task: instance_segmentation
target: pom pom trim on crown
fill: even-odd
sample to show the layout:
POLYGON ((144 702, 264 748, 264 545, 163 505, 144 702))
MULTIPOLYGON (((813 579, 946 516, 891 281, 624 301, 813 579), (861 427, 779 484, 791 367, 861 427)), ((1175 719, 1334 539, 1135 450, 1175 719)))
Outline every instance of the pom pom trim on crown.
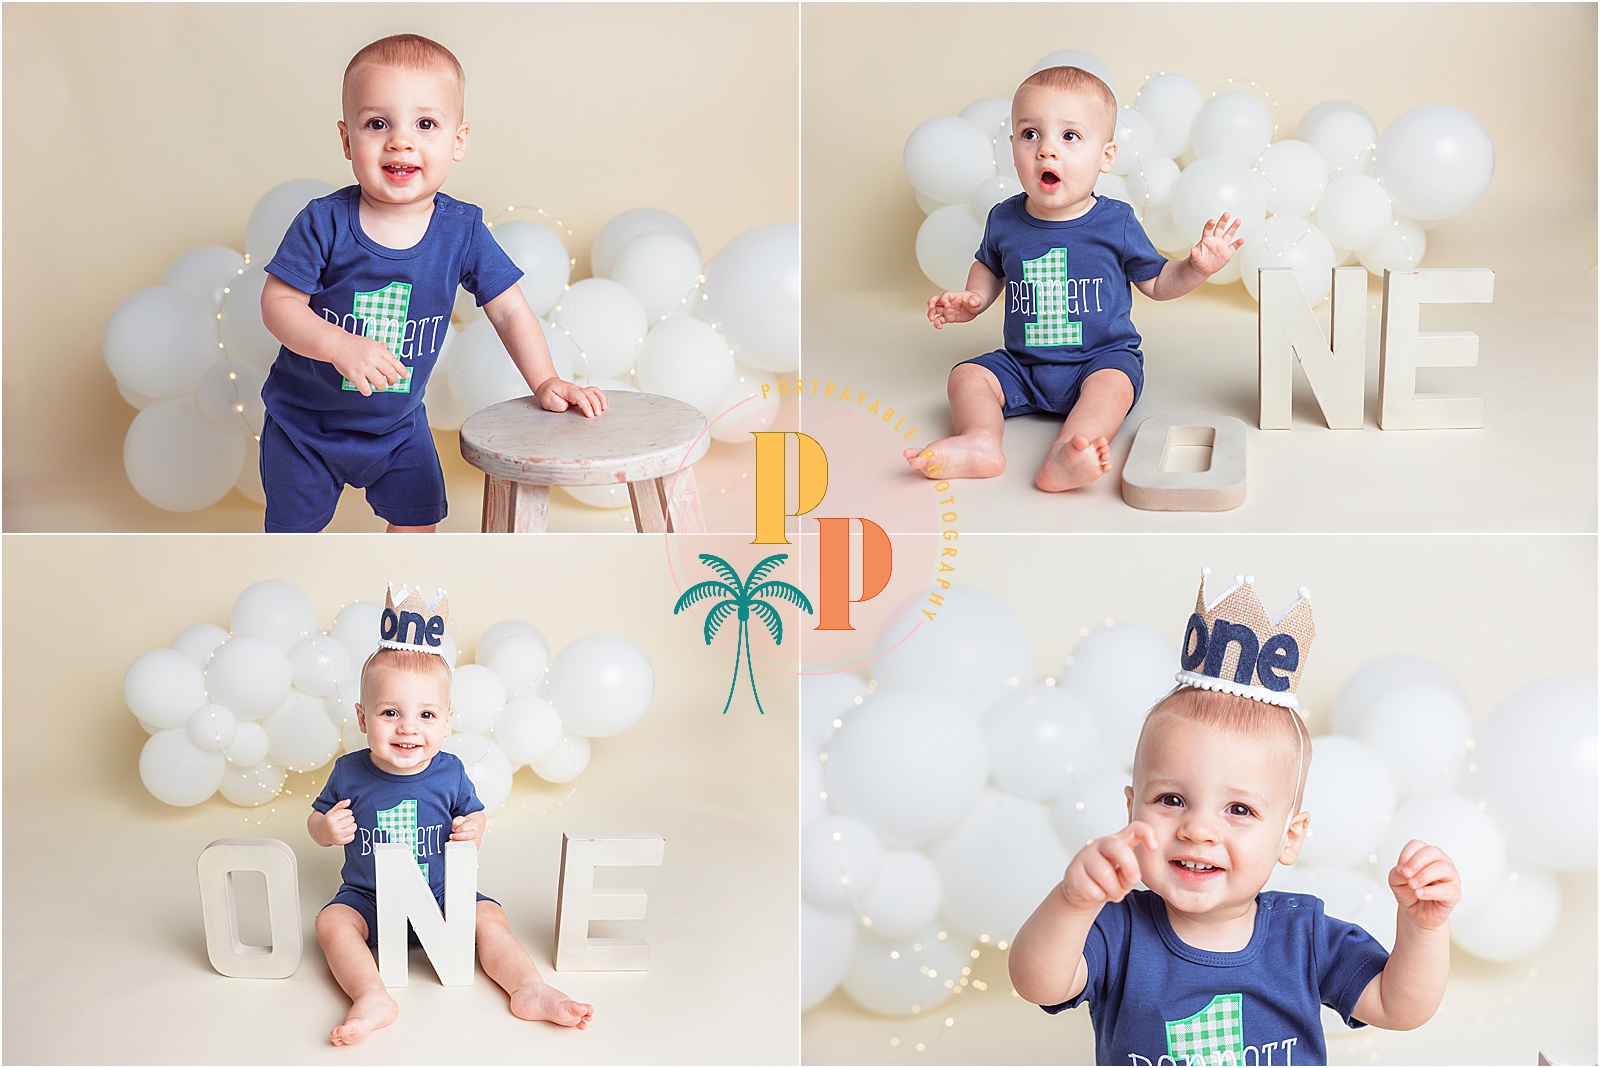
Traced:
POLYGON ((1229 693, 1298 711, 1299 704, 1296 691, 1315 632, 1308 590, 1300 588, 1298 599, 1275 617, 1270 618, 1255 590, 1253 576, 1239 575, 1225 593, 1208 603, 1207 584, 1211 569, 1205 568, 1202 574, 1195 610, 1188 620, 1180 653, 1180 670, 1174 678, 1182 685, 1229 693))
POLYGON ((444 636, 449 610, 448 597, 444 590, 437 588, 433 597, 426 600, 418 589, 401 585, 397 598, 394 585, 387 586, 385 606, 380 617, 378 645, 382 648, 423 651, 444 657, 444 636))

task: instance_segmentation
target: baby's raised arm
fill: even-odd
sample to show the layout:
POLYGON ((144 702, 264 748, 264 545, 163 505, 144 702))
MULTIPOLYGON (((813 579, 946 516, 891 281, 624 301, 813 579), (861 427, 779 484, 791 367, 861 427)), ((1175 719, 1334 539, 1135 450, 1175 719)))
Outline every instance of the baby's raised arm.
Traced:
POLYGON ((1430 1020, 1444 996, 1449 966, 1449 939, 1448 916, 1460 899, 1460 878, 1452 861, 1441 849, 1413 839, 1404 846, 1388 880, 1399 907, 1394 949, 1383 971, 1371 980, 1356 1002, 1351 1016, 1365 1023, 1390 1030, 1410 1030, 1430 1020))
POLYGON ((945 292, 928 300, 928 320, 939 330, 946 324, 970 321, 992 304, 1004 287, 1003 279, 997 276, 982 263, 975 261, 969 271, 966 290, 945 292))
POLYGON ((594 387, 582 387, 561 378, 557 373, 540 325, 518 285, 511 285, 503 292, 485 304, 483 309, 515 365, 542 407, 549 411, 562 412, 575 405, 585 416, 591 417, 607 410, 607 399, 602 391, 594 387))
POLYGON ((384 344, 373 339, 351 333, 327 321, 309 307, 310 296, 269 273, 262 293, 261 308, 263 323, 282 344, 297 354, 332 365, 364 396, 370 396, 375 388, 386 388, 409 376, 410 372, 384 344))
POLYGON ((1116 834, 1091 841, 1070 862, 1062 880, 1032 914, 1014 938, 1008 961, 1013 987, 1022 998, 1037 1005, 1056 1005, 1078 996, 1088 983, 1088 971, 1083 949, 1090 930, 1101 908, 1108 902, 1121 901, 1139 882, 1142 874, 1133 846, 1141 841, 1152 849, 1159 847, 1152 828, 1136 820, 1116 834))
POLYGON ((325 813, 313 809, 308 818, 307 828, 310 836, 320 846, 346 845, 355 838, 355 818, 349 810, 351 801, 347 798, 338 802, 325 813))

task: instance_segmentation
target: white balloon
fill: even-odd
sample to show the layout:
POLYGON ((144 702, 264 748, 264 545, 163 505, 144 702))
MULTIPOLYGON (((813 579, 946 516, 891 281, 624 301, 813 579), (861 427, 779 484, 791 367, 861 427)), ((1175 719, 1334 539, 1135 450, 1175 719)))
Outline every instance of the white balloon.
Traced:
POLYGON ((190 740, 201 749, 216 752, 225 751, 237 735, 238 721, 229 710, 221 706, 208 704, 195 711, 186 724, 190 740))
POLYGON ((331 722, 341 729, 348 727, 357 727, 359 722, 356 706, 361 701, 360 680, 354 673, 356 669, 352 667, 350 676, 336 680, 331 690, 326 696, 327 711, 331 722))
POLYGON ((802 898, 800 923, 801 941, 800 979, 802 1011, 806 1011, 824 1001, 840 983, 848 967, 856 945, 856 919, 851 913, 818 908, 802 898))
POLYGON ((587 767, 591 753, 590 740, 586 737, 569 733, 563 734, 559 742, 545 758, 529 765, 539 778, 552 783, 564 783, 576 779, 587 767))
POLYGON ((699 316, 717 325, 739 362, 780 374, 799 368, 799 227, 791 223, 778 223, 760 226, 737 235, 712 258, 705 269, 704 300, 699 316))
POLYGON ((292 691, 277 709, 260 722, 268 738, 268 754, 272 762, 292 771, 304 772, 319 768, 335 756, 340 746, 340 732, 330 720, 323 699, 292 691))
POLYGON ((991 144, 991 152, 998 176, 1019 182, 1019 176, 1016 168, 1011 139, 1011 120, 1009 112, 994 126, 988 128, 991 144))
POLYGON ((267 759, 269 744, 265 730, 259 723, 253 722, 236 723, 236 729, 232 742, 225 748, 224 752, 230 765, 239 768, 250 768, 258 765, 267 759))
POLYGON ((1236 253, 1232 259, 1220 270, 1210 276, 1205 280, 1210 284, 1222 286, 1242 281, 1243 277, 1243 257, 1236 253))
POLYGON ((342 607, 335 618, 330 634, 343 645, 349 654, 352 665, 358 670, 363 666, 368 658, 378 647, 382 606, 370 601, 356 601, 342 607))
POLYGON ((846 718, 831 743, 823 780, 833 809, 868 824, 888 848, 916 847, 954 829, 977 802, 987 778, 987 757, 984 737, 975 719, 944 696, 908 688, 891 688, 880 683, 876 693, 846 718))
POLYGON ((266 498, 260 475, 259 441, 252 435, 247 434, 242 437, 245 455, 239 475, 235 481, 234 488, 243 496, 257 505, 265 505, 266 498))
POLYGON ((1382 835, 1384 821, 1392 812, 1398 800, 1394 780, 1383 757, 1366 744, 1340 735, 1326 735, 1314 738, 1302 809, 1310 814, 1309 834, 1299 856, 1310 864, 1327 867, 1366 864, 1376 852, 1382 835))
POLYGON ((1297 129, 1296 137, 1303 140, 1306 134, 1316 126, 1325 116, 1342 111, 1355 113, 1371 124, 1371 116, 1365 109, 1352 102, 1341 100, 1328 100, 1313 106, 1303 117, 1297 129))
POLYGON ((800 826, 804 828, 830 814, 822 773, 823 763, 818 756, 806 755, 802 757, 800 773, 800 826))
POLYGON ((467 664, 456 670, 452 678, 451 700, 454 711, 452 725, 459 732, 472 734, 485 734, 493 729, 507 701, 507 689, 504 680, 489 667, 479 664, 467 664))
POLYGON ((260 395, 264 379, 251 365, 237 361, 219 360, 203 373, 196 387, 196 400, 203 414, 214 424, 221 428, 256 435, 261 432, 265 407, 260 395))
POLYGON ((542 680, 550 662, 549 648, 541 635, 520 634, 507 636, 495 644, 486 660, 481 661, 500 677, 508 695, 518 695, 530 690, 542 680))
POLYGON ((1017 178, 998 174, 993 177, 984 179, 976 188, 972 196, 967 203, 976 219, 986 219, 994 206, 1022 192, 1022 188, 1017 178))
POLYGON ((157 730, 175 729, 184 726, 196 710, 207 704, 204 675, 192 659, 173 649, 157 649, 142 654, 126 670, 123 682, 123 699, 138 720, 157 730))
POLYGON ((316 634, 316 611, 308 597, 291 583, 281 580, 270 579, 256 582, 245 588, 236 599, 230 617, 231 630, 235 635, 250 634, 268 639, 279 649, 286 652, 303 639, 316 634))
POLYGON ((1425 683, 1411 683, 1388 689, 1373 699, 1357 730, 1357 737, 1385 760, 1401 797, 1438 789, 1454 789, 1466 764, 1468 742, 1472 732, 1472 715, 1464 699, 1451 688, 1425 683))
POLYGON ((980 130, 992 130, 998 123, 1010 121, 1011 99, 1003 97, 985 97, 971 103, 959 113, 959 117, 967 121, 980 130))
POLYGON ((531 623, 517 619, 501 620, 491 626, 479 637, 475 651, 475 659, 478 663, 487 664, 497 645, 502 641, 514 636, 526 636, 534 638, 544 647, 547 659, 549 646, 541 631, 531 623))
POLYGON ((1136 97, 1135 108, 1148 119, 1155 134, 1154 150, 1161 156, 1175 158, 1186 152, 1191 146, 1191 131, 1195 118, 1206 100, 1205 94, 1193 81, 1179 74, 1166 73, 1153 77, 1144 84, 1136 97))
POLYGON ((219 246, 202 246, 185 253, 172 263, 162 277, 162 284, 186 291, 201 299, 214 311, 220 307, 224 290, 246 267, 244 255, 230 248, 219 246))
POLYGON ((982 239, 984 224, 967 203, 940 208, 928 216, 919 227, 915 244, 917 264, 927 278, 943 290, 963 290, 978 247, 982 239))
POLYGON ((1078 774, 1055 801, 1052 813, 1054 825, 1058 836, 1070 855, 1074 854, 1092 839, 1116 832, 1129 824, 1129 813, 1125 788, 1131 784, 1131 776, 1119 766, 1078 774))
POLYGON ((1251 167, 1235 160, 1220 158, 1199 159, 1181 172, 1174 186, 1171 203, 1173 221, 1189 246, 1200 240, 1206 221, 1218 219, 1225 212, 1242 223, 1240 237, 1245 237, 1266 215, 1265 195, 1251 167))
POLYGON ((1422 222, 1448 219, 1474 204, 1487 189, 1493 174, 1495 160, 1493 145, 1486 130, 1476 118, 1461 109, 1438 104, 1409 110, 1388 126, 1378 140, 1376 169, 1399 214, 1422 222))
POLYGON ((1096 76, 1116 95, 1116 85, 1106 66, 1092 54, 1083 51, 1070 49, 1055 51, 1041 58, 1030 70, 1029 76, 1047 68, 1059 66, 1074 66, 1096 76))
POLYGON ((1069 786, 1073 775, 1110 764, 1100 739, 1100 732, 1090 712, 1078 699, 1056 687, 1036 684, 1001 698, 984 717, 983 728, 990 755, 990 773, 996 784, 1019 797, 1036 800, 1054 797, 1069 786))
POLYGON ((557 710, 568 733, 591 737, 609 737, 628 729, 641 718, 649 706, 654 693, 655 675, 649 658, 637 644, 619 635, 595 634, 576 639, 557 654, 550 664, 548 698, 557 710))
POLYGON ((948 591, 937 618, 918 627, 907 639, 894 632, 879 640, 875 650, 886 650, 871 665, 879 686, 937 687, 942 696, 974 718, 981 718, 998 698, 1034 680, 1032 641, 1018 619, 1004 603, 992 595, 975 587, 957 586, 948 591))
POLYGON ((1153 208, 1144 216, 1143 225, 1147 235, 1159 250, 1169 253, 1186 253, 1195 242, 1183 231, 1179 229, 1171 214, 1170 205, 1158 208, 1153 208))
POLYGON ((289 695, 292 679, 292 669, 286 656, 272 641, 256 635, 235 635, 215 650, 205 672, 207 694, 212 702, 227 707, 239 720, 256 721, 275 711, 289 695))
POLYGON ((1266 209, 1273 214, 1305 218, 1310 216, 1327 184, 1329 169, 1323 155, 1305 141, 1283 140, 1269 145, 1256 165, 1257 172, 1266 182, 1266 209))
POLYGON ((468 415, 503 401, 531 395, 532 391, 511 359, 489 319, 483 317, 465 327, 453 345, 447 375, 450 398, 458 409, 468 415))
POLYGON ((425 401, 425 411, 431 429, 445 431, 458 431, 462 422, 473 413, 465 410, 456 398, 451 385, 452 354, 458 333, 453 323, 446 327, 434 368, 428 380, 425 401))
POLYGON ((751 434, 769 429, 776 421, 781 401, 776 389, 777 379, 772 373, 735 363, 735 381, 708 414, 713 439, 720 442, 742 445, 753 444, 751 434))
POLYGON ((294 687, 303 692, 319 697, 328 697, 335 692, 336 681, 350 677, 355 669, 344 646, 329 635, 310 634, 296 642, 288 651, 294 687))
POLYGON ((1199 159, 1224 157, 1253 167, 1272 140, 1273 122, 1270 110, 1262 100, 1248 92, 1231 90, 1219 93, 1205 102, 1196 114, 1191 130, 1192 147, 1199 159))
POLYGON ((341 747, 346 753, 355 753, 369 748, 368 739, 355 723, 340 727, 341 747))
POLYGON ((176 398, 193 391, 208 367, 215 363, 222 354, 218 346, 216 313, 199 296, 170 286, 155 286, 137 291, 118 306, 107 322, 103 336, 103 353, 107 367, 120 384, 142 396, 154 400, 176 398))
POLYGON ((142 410, 157 402, 156 399, 145 396, 129 389, 120 383, 116 383, 119 395, 131 406, 138 410, 142 410))
POLYGON ((918 192, 944 203, 953 204, 967 200, 981 181, 995 173, 991 140, 983 130, 964 119, 953 116, 941 116, 922 123, 908 137, 903 151, 902 162, 909 181, 918 192))
MULTIPOLYGON (((229 637, 227 630, 212 624, 197 624, 186 628, 173 639, 170 648, 183 654, 197 666, 203 669, 208 661, 213 651, 229 637)), ((203 690, 203 678, 201 685, 203 690)))
POLYGON ((279 353, 282 343, 265 327, 260 307, 267 276, 261 266, 254 264, 228 284, 218 312, 214 318, 222 348, 216 355, 224 355, 230 360, 248 363, 265 377, 279 353))
MULTIPOLYGON (((1396 899, 1386 884, 1359 872, 1335 867, 1314 867, 1297 863, 1292 886, 1272 887, 1291 893, 1312 895, 1323 899, 1326 915, 1360 926, 1388 949, 1393 947, 1397 913, 1396 899)), ((1281 865, 1275 867, 1275 871, 1286 871, 1281 865)))
POLYGON ((1162 157, 1149 157, 1127 177, 1130 203, 1144 212, 1169 206, 1180 170, 1173 160, 1162 157))
POLYGON ((913 190, 914 196, 919 208, 923 211, 924 215, 930 214, 934 211, 942 207, 948 206, 947 204, 933 199, 913 190))
POLYGON ((160 508, 176 512, 191 512, 208 507, 226 496, 243 470, 245 447, 238 432, 221 429, 205 417, 192 397, 182 397, 153 405, 137 414, 128 430, 123 449, 123 462, 129 481, 141 497, 160 508))
POLYGON ((256 807, 274 800, 281 792, 287 776, 286 770, 265 760, 252 766, 242 767, 232 766, 226 767, 220 788, 223 797, 234 804, 245 807, 256 807))
POLYGON ((933 859, 939 872, 943 889, 942 913, 955 929, 973 935, 1008 941, 1059 879, 1071 858, 1052 830, 1049 811, 1044 805, 990 790, 964 822, 933 849, 933 859))
POLYGON ((479 799, 483 804, 486 817, 491 816, 503 808, 509 799, 513 784, 513 768, 508 758, 498 745, 483 735, 458 734, 448 737, 441 748, 458 756, 462 761, 479 799))
POLYGON ((1333 245, 1321 231, 1306 220, 1284 215, 1268 218, 1258 234, 1248 240, 1235 256, 1244 285, 1252 297, 1259 300, 1259 270, 1266 268, 1291 268, 1308 303, 1314 307, 1327 298, 1331 291, 1335 256, 1333 245))
POLYGON ((1451 940, 1472 955, 1492 962, 1509 962, 1529 956, 1544 944, 1554 932, 1560 916, 1562 897, 1559 881, 1550 872, 1525 864, 1517 864, 1502 882, 1490 888, 1480 907, 1470 915, 1451 924, 1451 940))
POLYGON ((1123 178, 1115 174, 1101 173, 1097 179, 1093 188, 1096 195, 1128 203, 1131 199, 1127 181, 1123 178))
POLYGON ((612 275, 614 260, 618 252, 635 237, 648 233, 669 233, 685 239, 698 250, 699 246, 691 229, 677 217, 666 211, 650 208, 637 208, 622 212, 607 222, 597 234, 591 250, 591 269, 596 276, 608 277, 612 275))
POLYGON ((569 281, 572 267, 570 254, 560 237, 552 230, 532 220, 512 219, 496 223, 492 230, 494 239, 524 274, 518 282, 530 307, 537 315, 546 316, 559 300, 569 281))
POLYGON ((563 729, 558 713, 549 702, 538 696, 526 695, 508 700, 494 726, 493 737, 509 761, 515 766, 536 764, 550 756, 562 737, 563 729))
POLYGON ((1427 240, 1425 231, 1414 222, 1396 216, 1377 242, 1356 252, 1360 263, 1373 275, 1381 278, 1385 270, 1393 271, 1409 269, 1418 265, 1426 252, 1427 240))
POLYGON ((614 280, 626 286, 638 297, 651 321, 684 312, 692 292, 699 283, 704 265, 696 244, 676 234, 657 232, 635 236, 617 252, 611 275, 614 280))
POLYGON ((815 905, 826 908, 841 908, 858 903, 870 890, 877 879, 883 856, 883 849, 876 835, 864 823, 848 817, 835 816, 816 821, 802 831, 800 839, 801 889, 803 897, 815 905))
POLYGON ((1478 729, 1473 756, 1477 769, 1471 777, 1471 792, 1486 804, 1488 813, 1506 834, 1510 851, 1519 859, 1559 871, 1594 870, 1597 860, 1597 819, 1595 799, 1600 790, 1600 744, 1596 724, 1597 690, 1594 676, 1561 676, 1519 690, 1498 707, 1478 729))
POLYGON ((641 390, 681 400, 710 415, 716 413, 717 407, 735 381, 735 362, 726 342, 710 324, 694 318, 680 316, 663 320, 650 329, 638 349, 635 372, 641 390))
POLYGON ((1179 653, 1177 647, 1161 633, 1140 624, 1123 623, 1095 629, 1080 639, 1061 675, 1061 689, 1079 700, 1095 715, 1106 751, 1119 764, 1130 765, 1146 712, 1171 690, 1179 653))
POLYGON ((335 192, 334 187, 323 181, 312 179, 300 179, 281 184, 268 191, 253 208, 247 224, 246 239, 246 251, 253 263, 265 265, 271 260, 291 223, 310 202, 335 192))
POLYGON ((1374 699, 1387 690, 1410 683, 1423 682, 1448 688, 1465 703, 1465 693, 1449 670, 1430 660, 1413 655, 1396 654, 1374 660, 1357 671, 1346 683, 1336 699, 1332 716, 1332 727, 1336 733, 1353 736, 1358 733, 1361 721, 1374 699))
POLYGON ((1403 802, 1391 817, 1378 851, 1379 867, 1386 872, 1396 863, 1404 845, 1413 839, 1438 847, 1453 861, 1461 879, 1461 899, 1451 918, 1465 918, 1485 902, 1507 873, 1505 840, 1499 828, 1475 803, 1458 794, 1440 792, 1412 798, 1403 802))
POLYGON ((937 917, 942 897, 941 881, 935 864, 923 852, 907 850, 884 852, 877 876, 870 890, 858 903, 863 926, 879 938, 890 939, 908 937, 932 924, 937 917))
POLYGON ((591 377, 615 376, 627 371, 634 363, 638 347, 648 330, 648 320, 642 303, 627 287, 611 279, 598 277, 581 280, 568 289, 552 312, 552 323, 568 334, 581 353, 577 369, 591 377))
POLYGON ((1332 174, 1351 173, 1373 173, 1373 149, 1377 139, 1377 128, 1362 110, 1339 109, 1327 112, 1312 121, 1302 122, 1297 138, 1306 142, 1322 154, 1332 174))
POLYGON ((960 970, 968 964, 971 942, 930 926, 915 936, 893 941, 879 939, 864 931, 859 932, 853 957, 841 984, 846 994, 862 1008, 883 1016, 906 1016, 928 1011, 948 1000, 962 977, 960 970))
POLYGON ((1158 140, 1154 127, 1146 116, 1133 108, 1124 106, 1118 109, 1114 138, 1118 148, 1113 164, 1112 173, 1125 176, 1135 173, 1144 165, 1163 158, 1155 149, 1158 140))
POLYGON ((1367 248, 1378 240, 1394 218, 1388 194, 1375 178, 1359 173, 1343 173, 1331 179, 1317 204, 1315 218, 1316 224, 1333 244, 1346 248, 1367 248))
POLYGON ((199 804, 213 795, 221 784, 227 763, 222 753, 203 750, 194 745, 185 729, 180 728, 154 734, 146 740, 139 757, 139 771, 142 782, 152 795, 166 804, 183 807, 199 804))
POLYGON ((822 675, 803 675, 800 680, 801 753, 807 757, 819 755, 832 740, 839 724, 865 701, 868 690, 866 682, 857 675, 845 671, 822 675))

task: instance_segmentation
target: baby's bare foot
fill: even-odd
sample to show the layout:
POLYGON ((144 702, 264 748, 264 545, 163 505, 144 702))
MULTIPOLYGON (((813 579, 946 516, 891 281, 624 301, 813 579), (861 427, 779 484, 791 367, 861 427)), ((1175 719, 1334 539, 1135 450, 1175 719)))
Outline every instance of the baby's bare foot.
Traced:
POLYGON ((334 1045, 351 1045, 361 1040, 371 1031, 387 1026, 398 1017, 398 1004, 384 991, 377 991, 357 998, 353 1003, 343 1022, 331 1031, 330 1037, 334 1045))
POLYGON ((510 994, 510 1007, 513 1014, 521 1019, 531 1021, 549 1021, 559 1025, 585 1029, 592 1015, 592 1006, 574 1001, 558 990, 540 981, 520 988, 510 994))
POLYGON ((1081 487, 1098 479, 1109 467, 1109 444, 1104 436, 1091 441, 1082 435, 1076 435, 1066 443, 1055 446, 1036 476, 1036 487, 1047 492, 1061 492, 1081 487))
POLYGON ((943 438, 922 449, 905 449, 902 453, 913 470, 931 479, 995 477, 1004 471, 1005 459, 999 443, 988 437, 969 435, 943 438))

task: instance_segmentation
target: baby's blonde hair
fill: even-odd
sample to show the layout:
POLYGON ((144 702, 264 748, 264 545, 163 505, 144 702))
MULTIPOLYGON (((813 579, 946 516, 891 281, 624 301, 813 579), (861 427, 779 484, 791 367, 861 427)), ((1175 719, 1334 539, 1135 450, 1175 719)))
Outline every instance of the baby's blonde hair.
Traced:
POLYGON ((1105 131, 1107 142, 1115 138, 1118 106, 1114 94, 1102 79, 1084 69, 1073 66, 1055 66, 1042 69, 1029 76, 1016 90, 1019 95, 1023 88, 1034 87, 1067 92, 1083 92, 1098 97, 1105 106, 1107 125, 1105 131))
POLYGON ((439 673, 443 675, 448 685, 453 676, 450 666, 442 656, 413 649, 395 649, 381 646, 367 660, 363 666, 360 678, 361 682, 362 704, 367 704, 367 687, 370 674, 375 667, 384 666, 403 672, 415 674, 428 674, 439 673))
POLYGON ((464 69, 449 49, 431 39, 415 34, 397 34, 374 41, 358 51, 348 64, 343 77, 342 95, 348 93, 352 75, 360 67, 366 65, 386 66, 417 70, 443 70, 454 79, 458 95, 458 102, 464 106, 464 69))
POLYGON ((1299 773, 1291 812, 1298 812, 1303 801, 1312 748, 1309 732, 1298 713, 1290 709, 1230 693, 1183 686, 1156 704, 1146 716, 1135 752, 1135 768, 1140 766, 1147 739, 1154 725, 1167 718, 1176 718, 1204 727, 1226 732, 1279 739, 1290 767, 1298 765, 1299 773))

